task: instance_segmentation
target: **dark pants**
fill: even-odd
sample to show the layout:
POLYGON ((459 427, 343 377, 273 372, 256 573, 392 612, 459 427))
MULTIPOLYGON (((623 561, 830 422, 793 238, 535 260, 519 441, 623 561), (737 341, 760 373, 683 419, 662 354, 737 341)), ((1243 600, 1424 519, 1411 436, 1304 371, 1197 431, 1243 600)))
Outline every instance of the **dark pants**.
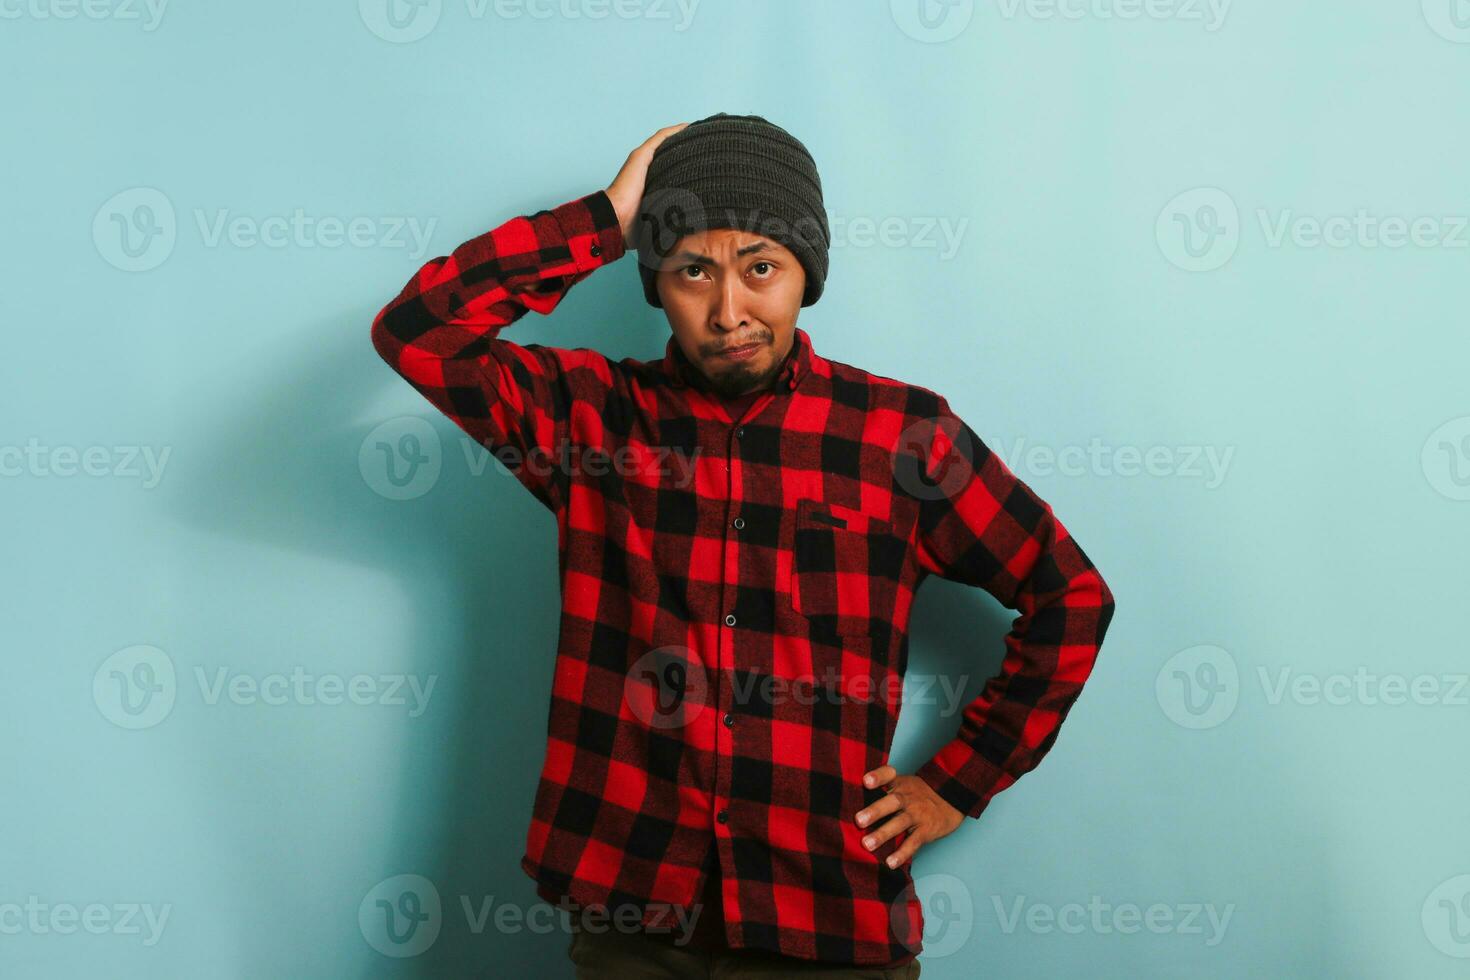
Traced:
POLYGON ((575 967, 577 980, 718 980, 763 977, 768 978, 799 977, 827 980, 918 980, 921 966, 917 958, 900 967, 850 966, 805 960, 761 950, 696 947, 624 931, 605 924, 600 932, 573 926, 568 954, 575 967))

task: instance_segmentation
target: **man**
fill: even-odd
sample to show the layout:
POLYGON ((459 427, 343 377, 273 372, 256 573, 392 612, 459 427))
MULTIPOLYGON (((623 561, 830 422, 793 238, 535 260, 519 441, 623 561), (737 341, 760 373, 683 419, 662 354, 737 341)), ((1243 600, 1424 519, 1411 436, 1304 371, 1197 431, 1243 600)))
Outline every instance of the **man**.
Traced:
POLYGON ((923 917, 907 865, 919 847, 948 834, 1042 759, 1091 670, 1115 605, 1106 583, 1048 506, 1006 468, 935 392, 821 357, 796 319, 824 290, 830 238, 817 168, 802 143, 762 117, 721 114, 660 130, 635 150, 607 189, 508 222, 427 263, 376 318, 371 336, 381 357, 473 438, 485 445, 556 516, 562 601, 547 749, 522 863, 541 897, 576 909, 569 954, 582 977, 772 975, 918 977, 923 917), (907 657, 908 617, 917 588, 929 574, 979 586, 1019 613, 1001 671, 965 710, 957 736, 913 774, 887 765, 907 657), (612 359, 591 350, 513 344, 498 333, 528 311, 550 314, 572 286, 636 245, 646 301, 665 312, 672 332, 661 360, 612 359))

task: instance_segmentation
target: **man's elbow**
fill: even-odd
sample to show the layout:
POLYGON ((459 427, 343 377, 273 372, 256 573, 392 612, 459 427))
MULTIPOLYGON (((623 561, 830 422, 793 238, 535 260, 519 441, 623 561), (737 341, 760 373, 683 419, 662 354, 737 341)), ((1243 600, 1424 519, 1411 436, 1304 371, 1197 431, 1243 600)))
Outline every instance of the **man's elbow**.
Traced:
POLYGON ((1090 587, 1092 598, 1098 610, 1097 637, 1099 644, 1114 615, 1116 606, 1114 595, 1108 584, 1094 567, 1091 571, 1092 583, 1090 587))
POLYGON ((398 354, 402 346, 388 328, 387 323, 388 314, 391 307, 385 307, 377 313, 373 320, 371 328, 371 340, 374 348, 380 357, 388 364, 396 369, 398 362, 398 354))

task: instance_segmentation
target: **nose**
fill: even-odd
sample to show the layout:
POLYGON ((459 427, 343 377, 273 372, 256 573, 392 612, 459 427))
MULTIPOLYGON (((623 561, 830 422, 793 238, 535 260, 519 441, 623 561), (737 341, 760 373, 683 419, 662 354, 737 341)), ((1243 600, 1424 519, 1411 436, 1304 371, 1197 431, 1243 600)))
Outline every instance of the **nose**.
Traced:
POLYGON ((721 332, 734 332, 749 324, 749 320, 746 308, 746 292, 739 277, 727 277, 722 282, 718 292, 714 312, 714 329, 721 332))

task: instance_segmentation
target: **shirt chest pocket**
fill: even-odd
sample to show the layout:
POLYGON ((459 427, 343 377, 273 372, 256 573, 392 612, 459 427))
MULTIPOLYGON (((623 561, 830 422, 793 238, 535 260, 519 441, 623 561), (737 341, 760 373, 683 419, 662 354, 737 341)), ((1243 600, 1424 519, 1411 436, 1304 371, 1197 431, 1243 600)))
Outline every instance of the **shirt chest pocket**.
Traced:
POLYGON ((811 620, 813 628, 845 636, 868 635, 874 616, 886 617, 892 614, 894 590, 906 555, 906 546, 890 522, 858 510, 812 498, 798 499, 795 511, 790 598, 794 610, 811 620))

